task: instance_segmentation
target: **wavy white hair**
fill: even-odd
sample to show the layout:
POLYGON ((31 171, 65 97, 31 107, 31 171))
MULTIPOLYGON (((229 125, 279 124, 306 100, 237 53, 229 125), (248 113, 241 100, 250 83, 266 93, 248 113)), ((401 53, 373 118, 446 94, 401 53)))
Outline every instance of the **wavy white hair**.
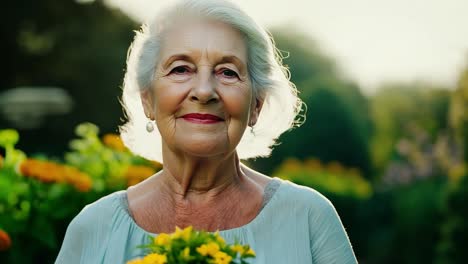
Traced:
POLYGON ((152 23, 143 24, 141 30, 137 32, 133 42, 129 49, 127 60, 127 67, 123 87, 122 104, 129 122, 120 127, 121 137, 127 147, 134 153, 151 160, 162 162, 162 140, 158 130, 148 133, 145 129, 148 120, 144 113, 140 97, 140 92, 151 87, 155 77, 155 69, 158 63, 159 52, 162 38, 165 32, 175 20, 191 15, 199 18, 208 19, 224 23, 239 31, 244 37, 248 53, 248 60, 247 65, 254 96, 263 102, 263 106, 256 124, 253 129, 246 129, 240 142, 236 149, 239 158, 244 159, 266 156, 270 154, 277 138, 284 132, 297 124, 296 118, 302 106, 302 101, 298 98, 295 86, 289 80, 289 72, 282 64, 282 58, 275 46, 273 39, 267 31, 261 27, 249 16, 232 2, 224 0, 182 0, 157 15, 152 23))

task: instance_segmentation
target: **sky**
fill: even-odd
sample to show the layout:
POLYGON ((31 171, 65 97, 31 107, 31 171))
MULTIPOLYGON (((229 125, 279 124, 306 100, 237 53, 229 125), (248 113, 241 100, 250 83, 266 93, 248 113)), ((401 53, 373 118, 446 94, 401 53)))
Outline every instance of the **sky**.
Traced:
MULTIPOLYGON (((450 88, 454 87, 459 74, 464 67, 468 66, 468 0, 269 0, 237 0, 236 2, 249 14, 266 27, 286 25, 306 34, 316 41, 323 52, 335 59, 340 70, 349 79, 358 83, 366 94, 373 94, 383 82, 400 82, 425 81, 450 88)), ((170 4, 172 0, 159 1, 153 0, 107 0, 109 5, 117 7, 134 19, 140 22, 148 19, 159 9, 170 4)))

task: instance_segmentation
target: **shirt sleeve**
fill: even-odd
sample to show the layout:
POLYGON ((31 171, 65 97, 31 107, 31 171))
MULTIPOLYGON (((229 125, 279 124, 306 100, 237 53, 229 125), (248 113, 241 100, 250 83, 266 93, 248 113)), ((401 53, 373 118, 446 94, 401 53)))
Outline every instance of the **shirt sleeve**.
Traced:
POLYGON ((335 263, 340 264, 352 264, 357 263, 351 244, 340 219, 334 207, 330 201, 318 192, 316 195, 316 202, 309 212, 309 218, 311 245, 311 250, 313 263, 322 264, 331 264, 335 263))
POLYGON ((57 264, 74 264, 97 263, 101 263, 102 256, 101 251, 108 237, 108 228, 106 228, 105 219, 103 212, 106 209, 98 205, 88 205, 71 221, 67 229, 61 249, 55 262, 57 264))

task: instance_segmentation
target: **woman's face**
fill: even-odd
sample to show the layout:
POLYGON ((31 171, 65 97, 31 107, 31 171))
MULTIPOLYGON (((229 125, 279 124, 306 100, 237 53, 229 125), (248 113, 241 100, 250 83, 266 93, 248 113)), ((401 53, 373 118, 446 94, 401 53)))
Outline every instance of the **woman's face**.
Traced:
POLYGON ((142 93, 142 101, 144 105, 146 115, 155 120, 163 140, 163 145, 174 152, 183 153, 199 157, 209 157, 230 153, 235 149, 249 123, 255 123, 261 107, 261 103, 257 102, 253 95, 247 68, 247 49, 241 34, 237 31, 225 24, 218 22, 191 19, 175 23, 164 35, 159 56, 159 62, 156 69, 156 78, 151 89, 142 93))

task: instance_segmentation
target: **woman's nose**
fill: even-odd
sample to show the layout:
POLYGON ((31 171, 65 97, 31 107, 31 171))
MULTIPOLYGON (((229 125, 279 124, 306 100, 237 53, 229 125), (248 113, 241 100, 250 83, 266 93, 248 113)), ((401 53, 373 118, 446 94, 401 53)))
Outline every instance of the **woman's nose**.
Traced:
POLYGON ((200 69, 197 75, 197 79, 194 84, 190 93, 190 100, 200 103, 206 104, 219 101, 219 97, 216 90, 216 83, 215 79, 211 70, 207 69, 200 69))

